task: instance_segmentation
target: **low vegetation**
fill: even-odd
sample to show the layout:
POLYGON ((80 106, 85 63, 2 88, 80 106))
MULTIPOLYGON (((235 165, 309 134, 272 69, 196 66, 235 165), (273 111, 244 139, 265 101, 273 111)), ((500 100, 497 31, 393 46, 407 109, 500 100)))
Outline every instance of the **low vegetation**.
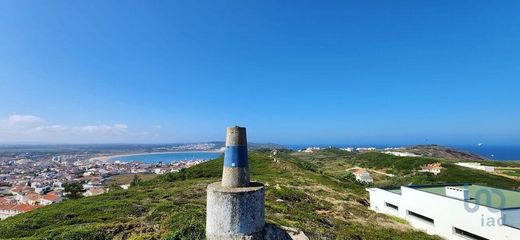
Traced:
MULTIPOLYGON (((505 177, 491 175, 484 172, 459 167, 448 162, 441 163, 446 169, 438 176, 414 171, 421 165, 440 160, 425 158, 404 158, 375 153, 368 153, 357 155, 333 149, 306 154, 283 151, 277 155, 278 162, 274 162, 267 150, 258 150, 250 153, 250 165, 252 180, 263 182, 266 186, 266 219, 270 223, 301 229, 311 239, 439 239, 411 229, 406 222, 372 212, 368 208, 366 186, 356 182, 354 177, 346 170, 356 166, 398 174, 396 177, 378 176, 374 185, 397 185, 410 183, 471 182, 510 189, 520 186, 519 182, 505 177)), ((221 176, 223 160, 219 158, 176 173, 162 175, 147 181, 142 181, 126 190, 120 189, 98 196, 69 200, 10 218, 0 223, 0 239, 158 239, 203 239, 205 226, 205 201, 207 184, 218 181, 221 176)))
POLYGON ((384 170, 389 173, 397 175, 407 175, 413 173, 423 165, 434 163, 439 161, 436 159, 417 157, 401 157, 375 152, 369 152, 367 153, 361 154, 352 159, 353 164, 366 168, 372 168, 377 169, 384 170))

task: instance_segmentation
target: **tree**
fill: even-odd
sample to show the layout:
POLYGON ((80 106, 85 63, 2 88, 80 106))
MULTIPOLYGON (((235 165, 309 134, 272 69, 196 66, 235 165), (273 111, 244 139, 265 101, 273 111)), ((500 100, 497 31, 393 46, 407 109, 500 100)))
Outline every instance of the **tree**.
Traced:
POLYGON ((114 181, 114 182, 111 183, 109 187, 109 191, 114 191, 123 189, 119 186, 121 185, 116 184, 118 183, 114 181))
POLYGON ((81 195, 87 190, 83 189, 83 185, 79 182, 69 182, 63 184, 64 190, 65 195, 66 193, 67 198, 71 199, 75 199, 80 198, 84 195, 81 195))
POLYGON ((339 176, 339 179, 343 181, 356 182, 356 177, 350 172, 346 172, 339 176))
POLYGON ((130 186, 134 187, 137 186, 141 185, 142 181, 142 180, 138 175, 134 175, 134 177, 131 183, 130 182, 130 186))

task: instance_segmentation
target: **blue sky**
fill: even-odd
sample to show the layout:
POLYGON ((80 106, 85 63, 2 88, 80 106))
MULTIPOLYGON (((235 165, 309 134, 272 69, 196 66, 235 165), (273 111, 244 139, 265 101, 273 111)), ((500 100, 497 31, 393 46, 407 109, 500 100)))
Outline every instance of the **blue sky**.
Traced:
POLYGON ((363 144, 413 144, 417 143, 472 144, 479 142, 494 144, 520 144, 520 1, 300 1, 10 1, 0 0, 0 142, 61 142, 65 143, 144 142, 179 142, 223 140, 226 126, 237 124, 247 126, 251 141, 284 143, 363 144))

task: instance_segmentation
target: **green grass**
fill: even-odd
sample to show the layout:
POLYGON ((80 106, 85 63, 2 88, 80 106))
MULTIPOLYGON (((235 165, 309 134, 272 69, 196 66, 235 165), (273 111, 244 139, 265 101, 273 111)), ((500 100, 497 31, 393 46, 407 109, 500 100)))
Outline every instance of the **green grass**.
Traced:
POLYGON ((421 157, 401 157, 385 154, 374 152, 369 152, 367 153, 361 154, 355 157, 352 161, 362 167, 369 168, 385 170, 389 173, 399 175, 411 174, 418 169, 423 165, 438 162, 440 161, 436 159, 425 158, 421 157))
POLYGON ((518 170, 503 170, 502 173, 507 175, 516 177, 520 177, 520 169, 516 169, 518 170))
MULTIPOLYGON (((310 154, 291 153, 284 151, 278 154, 279 163, 273 163, 268 151, 254 151, 250 153, 250 170, 252 180, 263 182, 266 187, 266 220, 270 223, 302 229, 310 239, 439 239, 416 231, 403 222, 368 210, 368 201, 365 186, 354 181, 351 176, 345 173, 345 169, 358 165, 368 168, 386 170, 400 174, 410 174, 406 177, 386 178, 376 181, 376 185, 400 185, 409 183, 470 182, 486 185, 511 189, 519 185, 517 181, 499 176, 495 176, 446 163, 447 170, 438 176, 413 173, 417 166, 439 160, 424 158, 402 158, 372 153, 357 155, 334 149, 330 149, 310 154)), ((186 239, 204 239, 206 192, 207 185, 220 179, 222 172, 223 158, 218 158, 177 173, 165 174, 145 182, 141 185, 127 190, 119 190, 98 196, 66 201, 13 217, 0 222, 0 239, 186 239)))

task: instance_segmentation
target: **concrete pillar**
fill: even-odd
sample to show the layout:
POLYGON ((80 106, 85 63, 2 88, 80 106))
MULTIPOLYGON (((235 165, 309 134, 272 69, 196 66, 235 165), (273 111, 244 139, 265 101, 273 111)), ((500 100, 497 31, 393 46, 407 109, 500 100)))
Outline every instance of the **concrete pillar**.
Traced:
POLYGON ((225 151, 224 163, 222 179, 222 186, 229 187, 244 187, 248 186, 250 181, 249 174, 248 157, 247 142, 246 129, 242 127, 235 126, 227 128, 226 144, 225 151))
POLYGON ((227 129, 226 148, 225 152, 222 182, 218 182, 208 185, 207 192, 207 204, 206 237, 209 240, 222 240, 226 239, 235 240, 241 239, 258 240, 264 239, 263 234, 265 223, 264 201, 265 191, 263 184, 256 182, 250 182, 247 153, 247 145, 246 128, 234 126, 227 129))

